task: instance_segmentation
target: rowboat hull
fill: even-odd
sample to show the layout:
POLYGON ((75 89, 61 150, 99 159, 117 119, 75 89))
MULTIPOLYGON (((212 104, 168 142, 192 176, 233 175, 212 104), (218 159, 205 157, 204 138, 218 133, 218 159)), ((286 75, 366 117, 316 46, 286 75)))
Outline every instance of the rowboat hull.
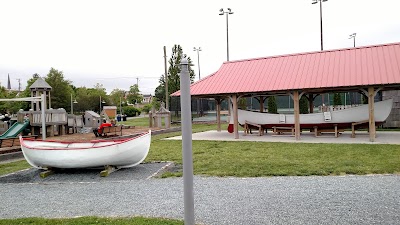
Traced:
POLYGON ((25 158, 30 165, 37 168, 88 168, 106 166, 106 165, 113 166, 120 168, 126 168, 135 166, 141 163, 146 157, 150 148, 151 136, 151 130, 135 137, 111 140, 96 140, 89 142, 66 142, 48 141, 27 139, 20 137, 21 147, 25 158))
MULTIPOLYGON (((327 115, 323 113, 300 114, 300 127, 305 129, 317 126, 320 128, 337 126, 339 128, 350 128, 352 123, 365 122, 369 120, 369 111, 368 105, 363 105, 361 106, 340 110, 330 112, 329 115, 330 120, 327 121, 327 115)), ((294 126, 294 114, 277 114, 254 112, 243 110, 238 110, 238 121, 240 125, 244 125, 248 120, 248 122, 261 125, 265 128, 270 128, 278 126, 281 127, 289 127, 294 126)), ((391 111, 393 102, 392 98, 387 100, 374 103, 374 109, 375 121, 377 125, 383 123, 387 118, 391 111)), ((232 127, 233 121, 231 117, 230 121, 229 132, 233 131, 232 127)))

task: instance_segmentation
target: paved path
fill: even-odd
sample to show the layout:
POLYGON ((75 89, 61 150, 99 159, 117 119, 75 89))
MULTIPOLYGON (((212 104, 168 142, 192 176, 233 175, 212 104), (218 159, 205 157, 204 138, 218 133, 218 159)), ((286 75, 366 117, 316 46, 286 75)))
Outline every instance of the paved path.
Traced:
MULTIPOLYGON (((262 136, 258 136, 257 132, 253 131, 253 134, 248 135, 244 136, 243 130, 239 132, 239 139, 234 139, 234 136, 226 131, 217 132, 216 130, 206 131, 207 132, 193 133, 192 136, 192 140, 202 140, 225 141, 249 141, 272 142, 285 142, 308 143, 339 143, 350 144, 354 143, 363 144, 400 144, 400 132, 381 131, 377 133, 376 142, 369 142, 369 136, 367 132, 360 131, 356 132, 356 137, 351 139, 351 132, 344 132, 337 138, 334 137, 334 134, 324 134, 318 137, 315 137, 314 133, 306 132, 301 133, 301 140, 297 141, 294 136, 288 135, 274 135, 270 132, 262 136)), ((182 138, 180 135, 175 137, 167 138, 169 140, 181 140, 182 138)))
MULTIPOLYGON (((400 224, 400 175, 374 175, 373 176, 281 177, 259 178, 221 178, 196 176, 194 181, 195 203, 196 223, 217 225, 226 224, 366 224, 400 224)), ((0 180, 0 218, 35 217, 116 216, 134 216, 139 215, 155 217, 162 217, 183 219, 183 182, 181 178, 159 179, 133 176, 136 172, 127 170, 122 174, 114 173, 108 178, 102 179, 86 177, 76 180, 56 178, 37 182, 26 182, 31 180, 18 180, 13 183, 6 183, 6 179, 0 180)))

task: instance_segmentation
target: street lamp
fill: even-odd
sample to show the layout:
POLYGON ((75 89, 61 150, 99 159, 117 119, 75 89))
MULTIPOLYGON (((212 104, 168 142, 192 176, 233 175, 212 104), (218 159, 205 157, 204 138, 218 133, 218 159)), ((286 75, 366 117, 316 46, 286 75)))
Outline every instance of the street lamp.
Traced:
POLYGON ((76 98, 73 102, 73 97, 71 93, 71 114, 73 114, 73 104, 77 104, 78 102, 77 103, 76 98))
MULTIPOLYGON (((201 116, 202 114, 202 101, 201 99, 197 99, 197 114, 201 116)), ((193 51, 197 51, 198 62, 198 66, 199 80, 201 79, 200 72, 199 54, 199 51, 203 51, 201 49, 201 47, 196 48, 195 46, 193 49, 193 51)))
POLYGON ((353 47, 355 47, 355 45, 356 33, 352 33, 354 34, 349 35, 349 39, 352 39, 353 37, 353 47))
POLYGON ((102 99, 100 95, 100 104, 99 115, 101 115, 102 108, 102 104, 103 104, 107 103, 103 100, 102 99))
POLYGON ((319 2, 320 4, 320 27, 321 43, 321 52, 323 49, 323 29, 322 14, 322 2, 325 2, 329 0, 313 0, 312 4, 315 4, 319 2))
MULTIPOLYGON (((321 51, 323 51, 323 28, 322 11, 322 2, 325 2, 329 0, 313 0, 312 4, 317 4, 319 1, 320 5, 320 29, 321 45, 321 51)), ((322 104, 324 104, 324 95, 326 94, 322 94, 321 97, 322 104)), ((329 93, 328 95, 328 100, 329 98, 329 93)))
POLYGON ((223 11, 225 10, 222 8, 218 11, 220 11, 219 15, 223 15, 226 14, 226 22, 227 38, 227 61, 229 61, 229 36, 228 21, 228 16, 229 14, 233 14, 233 13, 230 8, 227 8, 227 11, 223 11))
POLYGON ((201 79, 200 74, 200 70, 199 55, 199 51, 202 51, 201 47, 197 47, 199 48, 194 47, 193 50, 193 51, 197 51, 198 63, 199 78, 199 81, 201 79))

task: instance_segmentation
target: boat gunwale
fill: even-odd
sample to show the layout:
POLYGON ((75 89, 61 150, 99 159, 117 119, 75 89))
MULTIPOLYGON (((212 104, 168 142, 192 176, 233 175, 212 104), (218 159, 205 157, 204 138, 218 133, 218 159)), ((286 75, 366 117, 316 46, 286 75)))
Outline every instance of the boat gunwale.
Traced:
POLYGON ((55 151, 64 150, 83 150, 99 148, 103 148, 117 145, 129 142, 130 141, 141 138, 148 135, 151 135, 151 131, 147 131, 147 132, 140 133, 139 135, 133 137, 114 140, 92 140, 89 142, 70 141, 66 141, 46 140, 37 140, 30 138, 24 138, 20 135, 20 145, 30 150, 46 150, 50 151, 55 150, 55 151), (67 147, 55 147, 57 146, 49 147, 32 147, 27 145, 24 140, 47 143, 56 143, 67 144, 67 147), (92 142, 93 146, 83 147, 68 147, 68 145, 75 144, 85 144, 90 143, 92 142), (110 144, 98 146, 94 146, 98 143, 103 143, 105 142, 110 142, 110 144))

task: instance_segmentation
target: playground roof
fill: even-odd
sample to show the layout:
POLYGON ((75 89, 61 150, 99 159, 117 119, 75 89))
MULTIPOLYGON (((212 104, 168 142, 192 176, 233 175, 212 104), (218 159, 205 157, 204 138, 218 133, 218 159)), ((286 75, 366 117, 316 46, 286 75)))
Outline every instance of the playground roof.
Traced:
POLYGON ((43 78, 39 77, 29 88, 31 89, 29 90, 51 90, 52 88, 43 78))
MULTIPOLYGON (((323 51, 311 52, 276 56, 260 58, 224 62, 218 71, 191 85, 191 95, 196 96, 214 96, 231 94, 272 93, 286 93, 290 90, 306 90, 310 92, 322 92, 330 90, 356 90, 363 87, 370 86, 383 87, 383 90, 388 89, 400 89, 400 43, 392 43, 379 45, 323 51)), ((173 96, 180 96, 180 91, 171 94, 173 96)))

